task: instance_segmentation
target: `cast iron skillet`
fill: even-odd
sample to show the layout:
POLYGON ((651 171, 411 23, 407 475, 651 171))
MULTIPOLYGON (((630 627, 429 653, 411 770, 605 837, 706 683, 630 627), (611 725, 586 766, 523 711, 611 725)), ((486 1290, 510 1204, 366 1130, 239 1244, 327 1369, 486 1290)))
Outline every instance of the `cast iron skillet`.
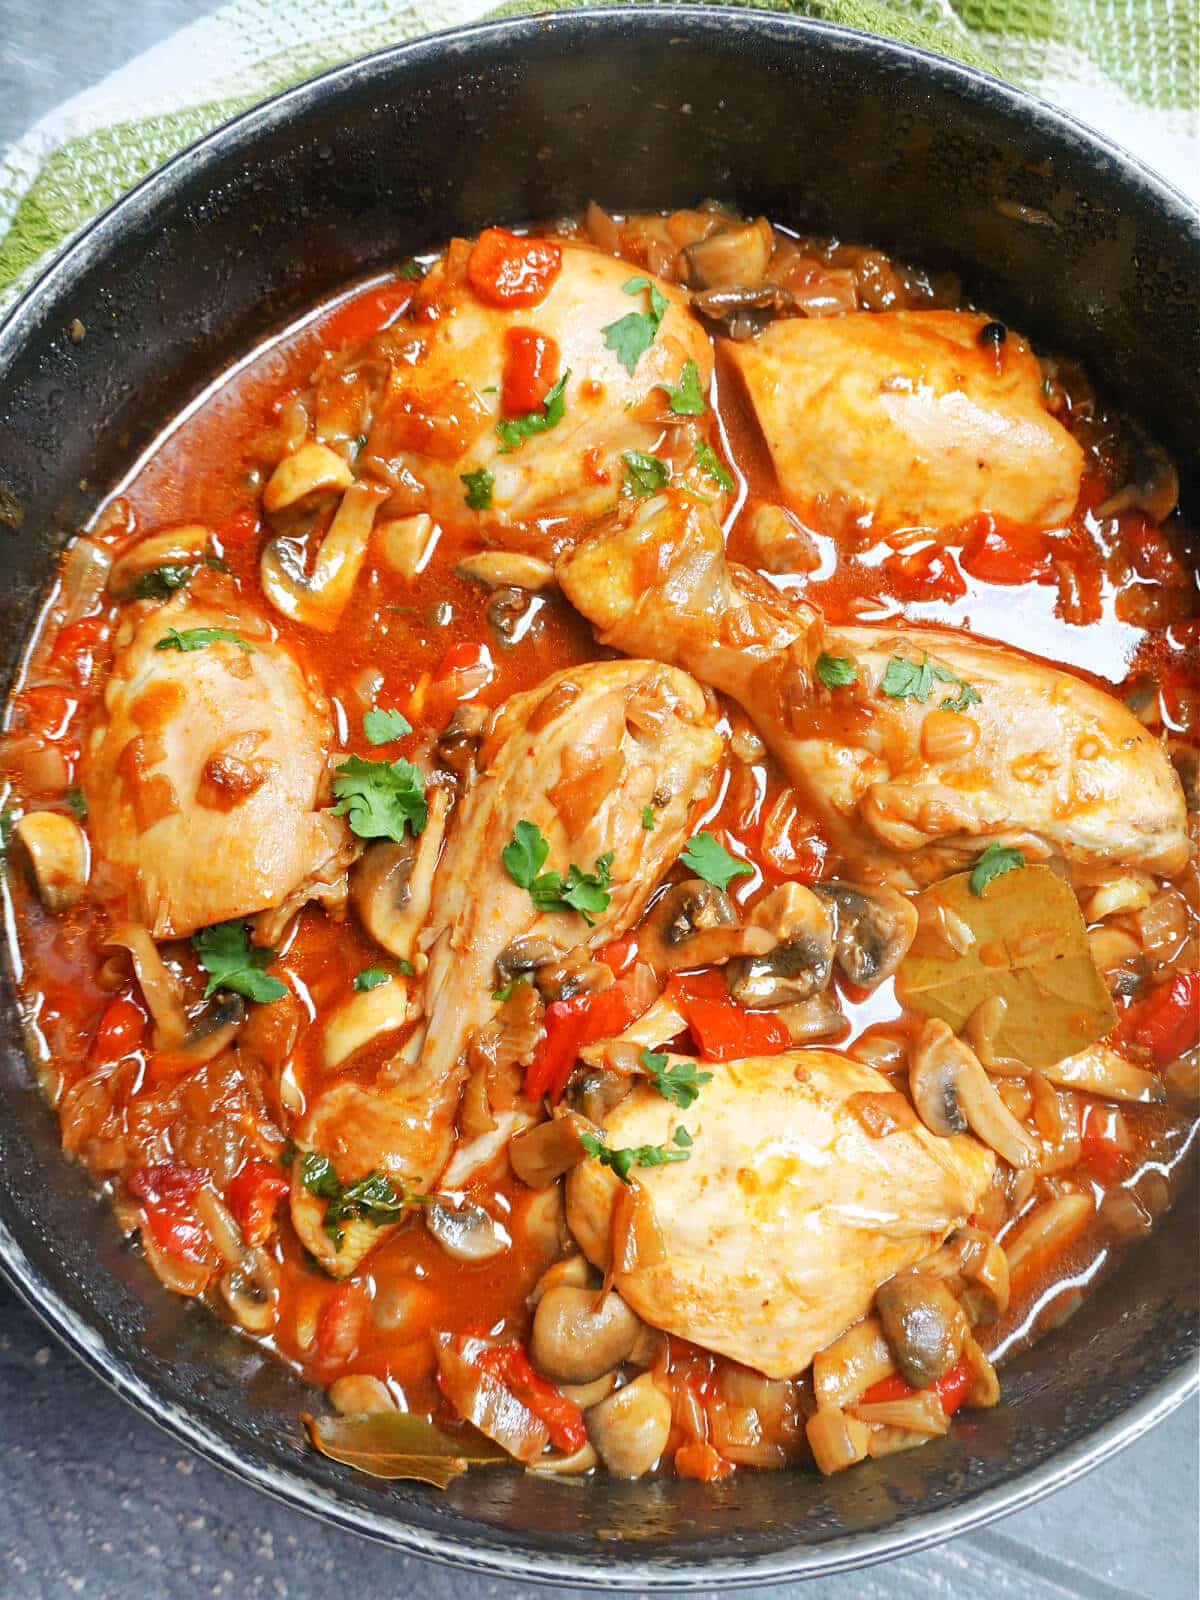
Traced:
MULTIPOLYGON (((795 226, 877 244, 932 267, 955 267, 974 295, 1037 339, 1086 359, 1095 378, 1157 432, 1194 484, 1200 467, 1200 231, 1180 195, 1074 121, 999 83, 934 56, 834 27, 742 11, 630 8, 488 24, 397 47, 328 74, 242 117, 171 162, 93 226, 51 269, 0 330, 0 515, 19 505, 23 526, 0 543, 0 657, 6 686, 62 541, 173 413, 268 329, 349 278, 488 223, 575 212, 592 196, 616 208, 673 206, 716 195, 795 226)), ((0 1265, 49 1326, 105 1381, 202 1455, 292 1504, 408 1550, 514 1577, 650 1589, 831 1572, 918 1548, 1018 1507, 1073 1478, 1146 1430, 1190 1392, 1197 1343, 1193 1192, 1073 1321, 1004 1371, 1005 1404, 959 1421, 946 1440, 823 1481, 809 1474, 747 1474, 713 1488, 688 1481, 559 1483, 496 1468, 466 1475, 446 1493, 355 1477, 306 1450, 297 1417, 319 1397, 250 1344, 162 1288, 117 1233, 106 1204, 59 1151, 54 1119, 32 1082, 9 989, 0 1022, 0 1265)))

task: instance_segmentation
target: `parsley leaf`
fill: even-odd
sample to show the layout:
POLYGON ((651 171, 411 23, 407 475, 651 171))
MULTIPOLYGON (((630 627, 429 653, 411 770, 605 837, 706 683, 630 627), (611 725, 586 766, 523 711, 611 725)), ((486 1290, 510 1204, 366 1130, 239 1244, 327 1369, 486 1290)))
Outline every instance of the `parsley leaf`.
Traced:
POLYGON ((512 841, 501 851, 503 864, 513 882, 523 888, 530 889, 546 862, 549 852, 549 843, 543 838, 537 825, 522 819, 515 826, 512 841))
POLYGON ((542 872, 549 853, 549 846, 536 824, 522 819, 515 825, 513 839, 501 852, 503 864, 513 882, 528 890, 536 908, 543 912, 578 911, 590 927, 594 925, 593 914, 606 910, 611 900, 608 890, 613 856, 610 851, 596 861, 594 871, 589 873, 574 864, 569 865, 566 883, 558 871, 542 872))
POLYGON ((735 486, 732 478, 710 445, 702 439, 695 444, 695 463, 706 475, 712 479, 726 492, 733 492, 735 486))
POLYGON ((981 703, 981 697, 973 686, 960 680, 954 680, 960 683, 960 694, 955 698, 948 696, 941 701, 941 708, 955 712, 962 712, 969 704, 981 703))
POLYGON ((681 1126, 674 1130, 671 1145, 646 1145, 635 1147, 612 1148, 603 1143, 597 1135, 587 1131, 580 1134, 579 1143, 588 1156, 598 1160, 602 1166, 607 1166, 624 1183, 629 1183, 633 1166, 652 1167, 688 1160, 693 1140, 685 1128, 681 1126))
POLYGON ((654 810, 652 806, 647 805, 643 807, 641 819, 643 828, 648 831, 652 831, 656 825, 656 819, 654 810))
POLYGON ((668 1056, 664 1053, 654 1053, 644 1046, 639 1059, 652 1085, 661 1096, 683 1109, 688 1109, 698 1096, 701 1087, 712 1081, 713 1073, 699 1072, 696 1062, 687 1060, 668 1068, 668 1056))
POLYGON ((470 510, 486 510, 492 507, 494 480, 493 474, 483 467, 474 471, 460 475, 460 480, 466 487, 465 503, 470 510))
POLYGON ((574 864, 569 865, 566 886, 562 893, 563 902, 580 913, 589 927, 594 925, 594 913, 601 913, 607 909, 612 897, 607 891, 611 881, 612 852, 607 852, 595 861, 594 873, 587 873, 574 864))
POLYGON ((167 564, 141 575, 134 586, 134 597, 138 599, 166 600, 173 593, 185 585, 196 569, 193 565, 167 564))
POLYGON ((669 307, 669 301, 647 278, 638 276, 629 280, 622 286, 624 294, 635 295, 646 289, 649 297, 649 309, 642 312, 632 312, 601 329, 606 347, 612 350, 629 375, 633 375, 640 357, 650 346, 669 307))
POLYGON ((747 863, 739 861, 726 851, 710 832, 704 831, 689 840, 679 859, 699 877, 725 891, 730 881, 736 876, 752 874, 754 869, 747 863))
POLYGON ((288 991, 280 980, 262 971, 275 959, 275 951, 263 948, 250 949, 245 921, 236 919, 200 930, 192 936, 192 947, 201 966, 210 975, 203 997, 208 998, 218 989, 229 989, 255 1002, 266 1003, 281 999, 288 991))
POLYGON ((897 655, 889 659, 880 686, 881 692, 892 698, 914 698, 921 703, 927 702, 935 681, 953 685, 960 691, 957 699, 946 697, 942 702, 942 708, 961 712, 969 704, 980 702, 980 697, 975 689, 947 668, 930 662, 928 652, 924 652, 920 664, 897 655))
POLYGON ((426 267, 414 257, 410 257, 401 264, 397 271, 397 276, 404 280, 417 281, 423 279, 427 271, 426 267))
POLYGON ((1023 868, 1026 864, 1024 854, 1020 849, 992 843, 987 846, 977 858, 970 875, 969 888, 974 895, 983 897, 986 887, 994 878, 1014 869, 1023 868))
POLYGON ((373 746, 380 746, 400 739, 412 732, 412 726, 399 711, 391 710, 370 709, 363 714, 363 728, 365 736, 373 746))
POLYGON ((253 647, 232 630, 216 627, 199 627, 180 631, 171 626, 165 636, 157 642, 154 648, 159 651, 176 650, 183 652, 193 652, 215 642, 228 642, 247 653, 253 653, 253 647))
POLYGON ((701 415, 707 408, 702 394, 698 370, 695 361, 689 358, 684 364, 678 388, 665 384, 655 386, 667 393, 670 410, 678 415, 701 415))
POLYGON ((496 424, 495 430, 501 441, 501 454, 513 453, 525 439, 552 429, 562 420, 565 412, 564 389, 571 372, 568 368, 547 393, 541 409, 532 411, 515 419, 503 419, 496 424))
POLYGON ((379 1227, 397 1220, 409 1206, 425 1202, 427 1196, 410 1194, 377 1169, 346 1186, 340 1181, 328 1157, 316 1152, 308 1152, 302 1158, 300 1171, 301 1181, 310 1194, 328 1201, 322 1226, 337 1248, 341 1248, 345 1231, 342 1223, 351 1220, 366 1220, 379 1227))
POLYGON ((414 764, 402 758, 391 763, 352 756, 336 770, 332 787, 338 802, 333 808, 333 815, 347 815, 351 830, 360 838, 387 838, 401 843, 406 823, 415 837, 423 831, 428 818, 422 773, 414 764))
POLYGON ((353 980, 353 987, 356 992, 367 992, 391 981, 391 974, 383 968, 373 967, 359 972, 353 980))
POLYGON ((70 808, 77 820, 82 821, 86 819, 88 812, 87 800, 82 789, 76 785, 67 789, 65 797, 70 808))
POLYGON ((289 1135, 285 1140, 283 1147, 278 1158, 279 1166, 284 1170, 289 1170, 294 1163, 298 1150, 295 1140, 289 1135))
POLYGON ((414 971, 412 963, 405 959, 400 959, 397 963, 397 969, 400 974, 406 976, 412 976, 414 971))
POLYGON ((508 1000, 520 984, 527 980, 518 977, 510 980, 502 986, 492 991, 491 997, 493 1001, 502 1003, 508 1000))
POLYGON ((624 485, 629 492, 638 497, 646 497, 666 486, 670 478, 670 469, 666 463, 654 455, 636 450, 623 451, 622 458, 626 466, 624 485))
POLYGON ((825 687, 831 689, 848 686, 857 681, 858 675, 857 668, 850 658, 835 656, 823 651, 818 655, 815 666, 817 678, 825 687))

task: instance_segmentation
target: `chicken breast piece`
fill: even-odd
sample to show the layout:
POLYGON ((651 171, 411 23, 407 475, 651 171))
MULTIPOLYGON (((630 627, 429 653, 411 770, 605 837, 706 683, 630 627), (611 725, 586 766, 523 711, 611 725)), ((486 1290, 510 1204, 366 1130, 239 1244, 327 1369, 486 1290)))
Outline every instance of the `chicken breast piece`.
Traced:
POLYGON ((575 1168, 567 1182, 567 1222, 589 1260, 607 1270, 617 1200, 635 1207, 613 1267, 613 1285, 644 1320, 778 1379, 801 1373, 816 1354, 869 1311, 877 1286, 919 1260, 973 1213, 991 1178, 995 1156, 967 1135, 940 1139, 919 1124, 879 1139, 869 1135, 854 1110, 855 1095, 890 1091, 880 1074, 835 1051, 809 1049, 724 1064, 705 1063, 714 1076, 685 1114, 648 1086, 637 1086, 608 1116, 605 1133, 610 1148, 671 1144, 675 1129, 684 1124, 692 1138, 687 1161, 632 1170, 639 1195, 623 1196, 620 1179, 594 1159, 575 1168))
POLYGON ((744 381, 785 493, 802 515, 821 500, 871 512, 881 530, 909 524, 939 528, 957 525, 981 511, 1044 527, 1067 518, 1078 498, 1083 458, 1081 447, 1043 407, 1041 366, 1027 344, 1010 331, 1000 345, 979 337, 987 319, 973 312, 919 311, 778 320, 752 340, 724 346, 744 381))
POLYGON ((1081 876, 1119 865, 1173 874, 1187 859, 1186 811, 1179 779, 1158 743, 1120 701, 1070 674, 960 633, 894 628, 827 628, 813 609, 787 603, 753 574, 726 564, 720 527, 707 509, 670 494, 614 517, 558 565, 559 582, 570 600, 593 623, 602 643, 638 654, 652 649, 740 702, 780 764, 844 853, 878 862, 880 846, 892 850, 895 873, 929 876, 962 864, 992 839, 1018 843, 1036 859, 1059 855, 1081 876), (815 672, 821 652, 855 662, 857 682, 829 691, 815 672), (884 691, 889 662, 898 658, 908 693, 884 691))
POLYGON ((465 516, 500 525, 544 514, 596 514, 611 505, 624 476, 623 451, 655 451, 671 416, 658 385, 678 385, 685 362, 694 360, 705 392, 712 374, 712 346, 680 291, 586 245, 562 242, 562 266, 541 303, 526 309, 500 309, 479 299, 466 280, 448 282, 445 261, 436 265, 421 287, 411 361, 394 362, 362 456, 361 470, 398 486, 410 509, 459 520, 465 516), (559 351, 556 378, 568 373, 560 422, 506 450, 497 432, 508 350, 506 334, 521 327, 554 339, 559 351), (633 279, 652 282, 668 308, 631 374, 605 342, 604 328, 649 308, 648 291, 623 292, 633 279), (482 471, 493 474, 490 510, 467 510, 462 475, 482 471))
POLYGON ((326 891, 355 853, 346 822, 321 808, 329 801, 326 758, 334 739, 326 701, 260 619, 234 601, 199 603, 185 594, 160 607, 131 615, 105 691, 105 715, 86 748, 81 774, 93 847, 122 914, 146 925, 156 939, 185 937, 201 927, 273 908, 304 895, 306 887, 326 891), (203 628, 235 634, 186 649, 160 646, 174 634, 190 645, 203 628))

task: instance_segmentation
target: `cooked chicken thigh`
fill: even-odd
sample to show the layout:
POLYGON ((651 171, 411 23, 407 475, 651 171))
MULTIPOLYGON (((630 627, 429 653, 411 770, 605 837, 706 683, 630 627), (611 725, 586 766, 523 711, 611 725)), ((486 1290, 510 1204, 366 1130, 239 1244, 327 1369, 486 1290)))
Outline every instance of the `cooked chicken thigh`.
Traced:
POLYGON ((105 691, 105 719, 93 732, 81 769, 91 837, 102 875, 126 916, 145 924, 155 938, 181 938, 204 926, 262 911, 328 889, 355 854, 346 822, 321 808, 329 801, 326 758, 334 740, 326 701, 261 621, 238 603, 198 602, 183 594, 165 605, 131 615, 105 691), (219 636, 200 643, 194 630, 217 630, 219 636))
MULTIPOLYGON (((614 1286, 644 1320, 779 1379, 802 1372, 816 1353, 869 1311, 878 1285, 923 1257, 972 1214, 991 1178, 995 1157, 969 1136, 938 1138, 919 1124, 881 1138, 870 1135, 854 1110, 855 1095, 888 1093, 890 1086, 877 1072, 831 1050, 810 1049, 706 1067, 714 1076, 685 1114, 648 1086, 638 1086, 607 1116, 605 1134, 610 1148, 671 1144, 680 1124, 692 1135, 687 1159, 652 1168, 634 1167, 634 1215, 612 1267, 614 1286)), ((608 1268, 614 1211, 623 1186, 613 1172, 592 1159, 573 1170, 567 1185, 568 1224, 591 1262, 608 1268)))
POLYGON ((782 319, 753 340, 725 345, 745 383, 785 493, 801 514, 818 500, 872 513, 880 530, 906 524, 947 528, 983 511, 1042 527, 1068 517, 1078 496, 1083 456, 1080 445, 1043 407, 1041 366, 1028 346, 1010 331, 998 344, 980 330, 999 327, 977 314, 945 310, 782 319))
MULTIPOLYGON (((512 697, 495 714, 480 751, 475 779, 451 826, 421 944, 428 952, 422 1028, 370 1086, 337 1083, 320 1097, 300 1130, 299 1143, 330 1156, 344 1182, 377 1168, 409 1188, 432 1188, 450 1154, 467 1040, 496 1010, 497 958, 518 939, 537 939, 561 954, 580 946, 595 949, 634 924, 652 890, 681 850, 697 803, 711 793, 723 751, 715 726, 716 703, 686 674, 652 661, 590 662, 550 677, 535 689, 512 697), (550 848, 540 871, 566 873, 572 863, 590 874, 602 857, 609 856, 609 905, 594 912, 591 926, 574 910, 539 911, 529 890, 511 877, 501 857, 520 823, 533 823, 550 848), (645 806, 654 806, 656 826, 648 831, 641 820, 645 806)), ((389 1229, 372 1227, 348 1231, 340 1250, 321 1232, 320 1209, 299 1182, 293 1182, 293 1217, 304 1241, 335 1275, 345 1275, 389 1229)))
POLYGON ((694 361, 702 389, 707 391, 712 369, 712 346, 679 291, 587 246, 562 242, 562 266, 541 302, 526 309, 501 309, 480 299, 462 274, 450 281, 445 260, 434 267, 422 286, 411 351, 406 359, 394 362, 360 461, 363 472, 392 484, 404 509, 457 519, 467 516, 463 474, 491 473, 490 506, 474 515, 498 525, 546 514, 597 513, 611 505, 624 476, 623 451, 654 452, 672 416, 659 385, 679 385, 685 362, 694 361), (529 329, 554 341, 559 352, 554 379, 567 375, 561 421, 506 448, 498 433, 509 348, 506 336, 514 329, 529 329), (650 309, 647 288, 624 292, 634 280, 652 283, 667 304, 662 320, 631 374, 605 342, 605 328, 650 309))
POLYGON ((614 518, 560 564, 558 578, 570 601, 594 624, 602 643, 637 654, 652 650, 741 702, 782 767, 847 854, 878 858, 878 846, 891 847, 896 871, 944 872, 996 838, 1020 844, 1034 857, 1060 856, 1080 874, 1122 864, 1171 874, 1187 857, 1186 812, 1180 783, 1159 744, 1121 703, 1078 678, 999 647, 948 631, 848 628, 827 631, 816 611, 786 604, 753 574, 726 564, 720 527, 706 508, 669 495, 614 518), (821 652, 853 662, 858 681, 833 691, 823 687, 814 668, 821 652), (884 689, 884 678, 893 659, 901 663, 884 689))

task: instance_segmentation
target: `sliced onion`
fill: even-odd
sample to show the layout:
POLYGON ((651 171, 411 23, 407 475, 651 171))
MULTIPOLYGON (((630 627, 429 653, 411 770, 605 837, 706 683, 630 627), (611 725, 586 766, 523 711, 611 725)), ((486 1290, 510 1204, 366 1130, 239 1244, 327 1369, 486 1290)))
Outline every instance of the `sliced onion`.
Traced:
POLYGON ((128 950, 144 998, 154 1020, 156 1031, 155 1043, 158 1048, 170 1049, 179 1044, 188 1032, 188 1019, 183 1003, 180 984, 163 962, 156 945, 145 927, 131 922, 121 922, 114 925, 105 943, 128 950))
POLYGON ((527 1464, 541 1457, 550 1441, 549 1428, 495 1378, 472 1365, 463 1355, 444 1344, 438 1349, 437 1356, 440 1386, 460 1416, 519 1461, 527 1464))

